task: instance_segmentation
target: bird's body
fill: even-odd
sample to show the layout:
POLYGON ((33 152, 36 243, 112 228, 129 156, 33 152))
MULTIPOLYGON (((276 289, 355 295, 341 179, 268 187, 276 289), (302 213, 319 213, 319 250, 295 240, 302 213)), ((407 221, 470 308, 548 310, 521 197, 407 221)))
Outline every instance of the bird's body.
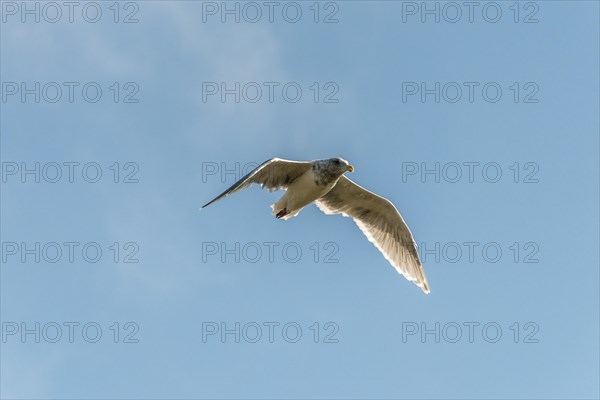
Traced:
POLYGON ((425 293, 429 293, 429 288, 412 234, 393 204, 386 199, 368 191, 346 178, 343 174, 355 170, 344 159, 337 158, 307 162, 292 161, 275 158, 263 163, 207 204, 203 208, 233 193, 256 183, 271 190, 283 189, 287 191, 272 207, 272 212, 276 217, 286 220, 297 215, 305 206, 314 202, 325 214, 340 214, 351 217, 367 237, 383 254, 396 270, 422 289, 425 293))
POLYGON ((319 184, 315 169, 311 168, 301 175, 289 185, 285 193, 276 203, 272 205, 272 213, 280 218, 286 220, 297 215, 303 208, 329 192, 336 182, 336 181, 319 184))

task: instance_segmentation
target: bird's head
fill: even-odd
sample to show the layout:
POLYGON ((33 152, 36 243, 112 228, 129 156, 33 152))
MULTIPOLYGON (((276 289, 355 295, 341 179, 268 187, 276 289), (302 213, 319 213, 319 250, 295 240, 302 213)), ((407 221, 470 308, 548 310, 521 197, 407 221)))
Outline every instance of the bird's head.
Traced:
POLYGON ((339 158, 330 158, 332 159, 327 159, 316 161, 313 167, 316 172, 316 180, 318 185, 325 185, 334 183, 345 173, 349 171, 353 173, 354 169, 346 160, 339 158))
POLYGON ((328 161, 329 167, 332 171, 336 171, 339 175, 340 177, 343 173, 348 172, 354 172, 354 167, 348 163, 348 161, 342 158, 338 157, 327 160, 328 161))

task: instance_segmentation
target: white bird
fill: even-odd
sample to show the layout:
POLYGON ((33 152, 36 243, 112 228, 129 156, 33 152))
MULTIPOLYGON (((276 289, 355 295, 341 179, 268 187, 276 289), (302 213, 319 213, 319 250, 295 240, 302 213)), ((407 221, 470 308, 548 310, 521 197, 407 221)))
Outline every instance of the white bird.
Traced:
POLYGON ((344 172, 353 172, 355 168, 342 158, 336 158, 306 162, 295 161, 273 158, 265 162, 249 173, 224 192, 206 204, 202 208, 255 183, 272 191, 282 189, 287 191, 272 207, 272 212, 276 218, 288 219, 295 216, 307 205, 314 202, 325 214, 341 214, 347 217, 351 217, 366 236, 380 251, 396 270, 427 293, 431 292, 418 253, 416 244, 410 231, 399 212, 390 201, 363 188, 344 176, 344 172))

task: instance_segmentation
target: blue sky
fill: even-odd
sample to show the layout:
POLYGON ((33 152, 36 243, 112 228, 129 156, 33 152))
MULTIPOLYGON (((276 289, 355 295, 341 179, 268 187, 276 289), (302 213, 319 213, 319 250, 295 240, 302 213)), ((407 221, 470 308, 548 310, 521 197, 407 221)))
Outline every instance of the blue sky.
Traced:
POLYGON ((222 10, 222 2, 168 1, 120 2, 118 15, 112 2, 91 5, 82 2, 72 13, 59 3, 61 17, 45 3, 39 3, 40 23, 21 9, 21 2, 3 2, 1 31, 1 242, 1 397, 11 398, 599 398, 599 194, 598 2, 479 2, 473 10, 458 3, 427 3, 432 9, 438 4, 439 23, 416 2, 281 2, 271 11, 260 1, 261 20, 253 24, 254 10, 239 2, 240 22, 222 10), (199 212, 198 208, 233 183, 244 169, 274 156, 302 160, 343 156, 357 168, 351 179, 394 202, 408 223, 421 250, 432 294, 425 295, 396 272, 348 218, 325 216, 312 205, 286 223, 272 217, 269 206, 281 195, 251 188, 199 212), (239 92, 221 97, 221 85, 234 90, 239 81, 239 92), (98 86, 103 93, 92 103, 98 86))

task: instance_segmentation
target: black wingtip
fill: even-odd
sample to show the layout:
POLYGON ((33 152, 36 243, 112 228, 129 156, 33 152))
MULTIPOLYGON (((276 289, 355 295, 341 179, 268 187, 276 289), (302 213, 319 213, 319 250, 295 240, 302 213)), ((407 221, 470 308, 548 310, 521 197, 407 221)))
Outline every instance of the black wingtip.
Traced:
POLYGON ((221 199, 221 197, 217 197, 216 199, 213 199, 201 207, 200 206, 201 211, 202 209, 207 207, 211 205, 212 203, 216 202, 216 201, 221 199))
POLYGON ((204 209, 205 208, 218 200, 220 198, 216 198, 212 200, 201 207, 200 206, 200 210, 204 209))

